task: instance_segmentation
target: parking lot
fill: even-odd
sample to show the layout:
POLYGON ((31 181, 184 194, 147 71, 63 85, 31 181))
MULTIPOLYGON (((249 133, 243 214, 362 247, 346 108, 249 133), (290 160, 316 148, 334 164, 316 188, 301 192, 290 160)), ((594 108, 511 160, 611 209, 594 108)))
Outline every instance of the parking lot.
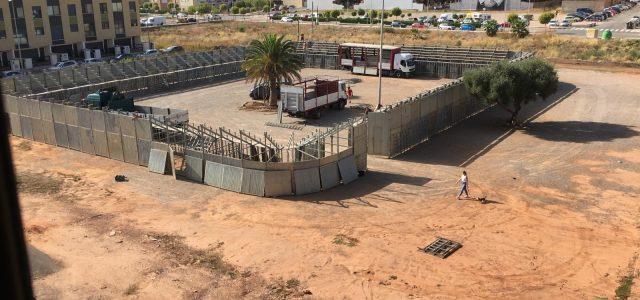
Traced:
MULTIPOLYGON (((264 123, 277 121, 276 110, 262 107, 254 108, 243 107, 247 103, 258 102, 253 100, 248 96, 253 84, 243 80, 189 91, 177 92, 146 99, 137 103, 143 105, 188 109, 190 122, 207 124, 214 127, 224 127, 237 130, 241 129, 259 135, 266 131, 280 142, 286 142, 293 134, 298 138, 319 129, 332 127, 341 122, 364 113, 365 108, 375 108, 377 104, 378 84, 378 77, 354 75, 347 71, 306 68, 302 72, 302 77, 311 77, 315 75, 330 76, 347 81, 352 88, 354 97, 344 110, 326 110, 319 119, 309 119, 290 117, 285 114, 283 118, 283 123, 301 125, 303 130, 295 130, 277 127, 267 127, 264 123)), ((422 91, 441 85, 452 80, 450 79, 420 78, 393 78, 383 77, 383 93, 382 104, 387 105, 417 94, 422 91)))

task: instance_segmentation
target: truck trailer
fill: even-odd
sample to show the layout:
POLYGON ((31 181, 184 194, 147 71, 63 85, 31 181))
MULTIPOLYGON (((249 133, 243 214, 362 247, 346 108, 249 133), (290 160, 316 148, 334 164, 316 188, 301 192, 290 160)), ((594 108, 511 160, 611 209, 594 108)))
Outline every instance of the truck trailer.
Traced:
MULTIPOLYGON (((344 43, 339 45, 338 50, 339 63, 343 68, 350 69, 353 74, 378 75, 378 69, 380 45, 351 43, 344 43)), ((383 76, 408 77, 412 75, 415 71, 415 65, 412 54, 408 53, 401 53, 401 47, 384 45, 382 47, 382 58, 381 71, 383 76)))
POLYGON ((335 78, 325 77, 314 77, 301 80, 291 84, 283 84, 280 88, 280 98, 282 111, 287 113, 291 116, 304 117, 311 117, 318 118, 322 110, 327 108, 342 109, 345 107, 347 102, 346 83, 335 78))

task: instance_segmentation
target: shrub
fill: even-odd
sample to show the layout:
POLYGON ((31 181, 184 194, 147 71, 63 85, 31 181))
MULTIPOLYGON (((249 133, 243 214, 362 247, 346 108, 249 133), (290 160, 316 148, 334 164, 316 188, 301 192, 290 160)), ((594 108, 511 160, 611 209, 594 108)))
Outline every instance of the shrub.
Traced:
POLYGON ((227 4, 223 4, 225 3, 221 4, 219 7, 219 10, 222 12, 226 12, 228 11, 228 7, 227 4))
POLYGON ((541 24, 548 24, 555 16, 555 14, 551 12, 544 12, 546 13, 542 13, 539 17, 539 19, 538 19, 541 24))
POLYGON ((515 36, 519 38, 523 38, 529 35, 529 31, 526 24, 523 20, 517 19, 513 22, 511 22, 511 26, 512 32, 515 36))
POLYGON ((366 13, 367 12, 363 9, 361 8, 357 10, 357 15, 362 16, 364 16, 366 13))
POLYGON ((402 10, 398 7, 394 7, 391 11, 391 14, 396 17, 400 16, 402 14, 402 10))
POLYGON ((374 19, 378 17, 378 12, 375 10, 370 10, 369 15, 370 18, 374 19))
POLYGON ((488 20, 485 25, 485 31, 487 36, 492 37, 496 36, 499 28, 498 24, 496 20, 490 19, 492 20, 488 20))
POLYGON ((407 16, 410 17, 412 16, 412 13, 408 12, 410 13, 407 13, 407 16))
POLYGON ((340 16, 341 12, 338 10, 335 10, 331 11, 330 15, 332 18, 336 18, 340 16))
POLYGON ((236 6, 233 6, 231 9, 232 14, 238 14, 240 10, 240 8, 236 6))
POLYGON ((513 24, 515 21, 520 20, 520 19, 517 14, 513 13, 512 13, 508 15, 508 22, 513 24))
POLYGON ((249 9, 247 7, 243 7, 239 9, 239 13, 241 14, 245 14, 249 12, 249 9))

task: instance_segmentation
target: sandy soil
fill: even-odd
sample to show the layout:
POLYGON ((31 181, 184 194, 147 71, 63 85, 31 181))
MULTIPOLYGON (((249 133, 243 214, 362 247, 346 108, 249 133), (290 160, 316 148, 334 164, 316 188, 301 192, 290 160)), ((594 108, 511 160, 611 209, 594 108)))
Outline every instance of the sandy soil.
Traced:
MULTIPOLYGON (((185 92, 180 92, 147 99, 137 103, 144 105, 188 109, 190 121, 215 127, 225 127, 236 131, 241 129, 259 135, 266 131, 270 133, 275 139, 281 142, 287 142, 293 132, 296 139, 320 129, 332 127, 352 117, 363 115, 365 107, 377 107, 378 77, 354 75, 347 71, 306 68, 302 73, 302 77, 323 76, 328 76, 348 81, 352 88, 354 97, 345 110, 328 110, 323 113, 320 119, 308 119, 284 116, 283 123, 304 125, 303 130, 295 130, 265 126, 266 122, 277 122, 276 110, 256 110, 244 109, 243 105, 248 102, 255 102, 248 96, 253 85, 243 80, 185 92)), ((382 104, 386 105, 394 103, 424 91, 452 81, 451 79, 419 78, 395 78, 383 77, 383 93, 382 104)))
MULTIPOLYGON (((501 125, 506 115, 497 110, 488 110, 393 160, 370 157, 368 174, 350 185, 306 197, 267 199, 237 194, 149 173, 140 167, 14 138, 15 163, 22 177, 21 200, 28 243, 39 251, 35 288, 39 298, 202 298, 206 299, 303 297, 360 299, 461 298, 593 299, 597 297, 613 298, 621 277, 638 274, 640 243, 640 92, 636 87, 640 75, 560 69, 561 89, 551 100, 527 107, 522 118, 532 118, 525 129, 512 132, 501 125), (463 243, 463 247, 445 260, 417 251, 440 236, 463 243), (457 176, 464 167, 470 174, 472 195, 487 195, 489 203, 483 205, 475 201, 455 200, 457 176), (131 181, 116 184, 114 174, 126 174, 131 181), (554 101, 573 91, 565 100, 554 101)), ((632 290, 632 298, 640 297, 637 283, 632 290)))

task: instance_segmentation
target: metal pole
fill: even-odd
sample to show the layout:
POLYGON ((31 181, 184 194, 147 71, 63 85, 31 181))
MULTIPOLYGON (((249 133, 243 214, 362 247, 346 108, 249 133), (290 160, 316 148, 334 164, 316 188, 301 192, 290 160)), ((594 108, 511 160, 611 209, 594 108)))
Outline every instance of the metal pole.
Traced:
MULTIPOLYGON (((17 15, 17 11, 15 7, 15 2, 12 1, 14 0, 8 0, 11 4, 13 12, 13 16, 12 20, 14 28, 14 33, 13 31, 14 37, 15 37, 18 36, 18 29, 16 19, 17 15)), ((19 65, 20 69, 22 69, 22 58, 21 45, 21 41, 19 41, 17 45, 18 45, 19 65)), ((15 38, 14 39, 14 43, 15 42, 15 38)))
POLYGON ((380 45, 379 52, 378 73, 379 80, 378 89, 378 102, 377 109, 379 109, 383 106, 381 105, 382 89, 382 61, 383 43, 384 29, 383 31, 384 25, 384 0, 382 0, 382 9, 380 17, 381 21, 380 22, 380 45))

